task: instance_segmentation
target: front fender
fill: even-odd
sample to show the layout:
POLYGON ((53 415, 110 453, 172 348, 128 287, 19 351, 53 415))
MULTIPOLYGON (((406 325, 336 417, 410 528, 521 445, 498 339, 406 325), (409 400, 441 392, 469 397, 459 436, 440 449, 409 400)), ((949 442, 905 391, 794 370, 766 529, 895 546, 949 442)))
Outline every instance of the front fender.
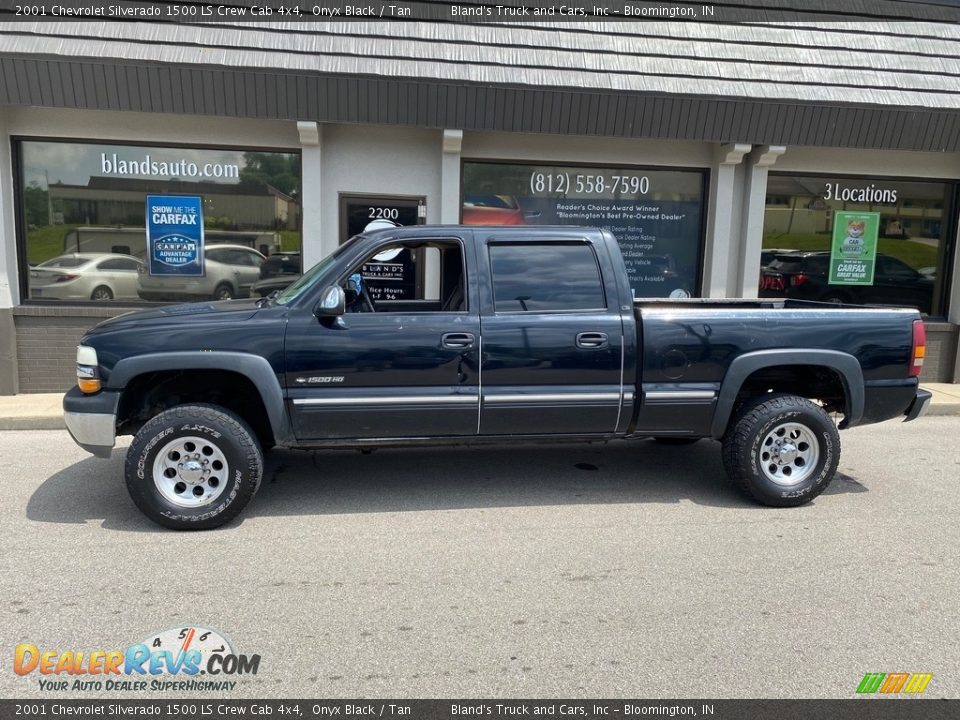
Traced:
POLYGON ((109 376, 106 388, 121 390, 136 376, 151 372, 193 370, 227 370, 236 372, 248 378, 258 390, 267 413, 274 437, 279 444, 287 444, 293 441, 293 435, 286 409, 283 390, 274 370, 265 358, 247 353, 220 351, 187 351, 177 352, 152 353, 124 358, 117 362, 109 376))

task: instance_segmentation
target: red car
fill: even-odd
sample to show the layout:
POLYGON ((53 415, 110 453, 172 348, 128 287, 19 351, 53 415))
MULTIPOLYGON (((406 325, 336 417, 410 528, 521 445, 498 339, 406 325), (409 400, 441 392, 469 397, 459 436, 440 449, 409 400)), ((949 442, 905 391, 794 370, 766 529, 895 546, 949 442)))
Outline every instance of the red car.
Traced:
POLYGON ((462 209, 463 225, 527 225, 525 214, 514 197, 502 195, 478 195, 476 196, 465 196, 462 209))

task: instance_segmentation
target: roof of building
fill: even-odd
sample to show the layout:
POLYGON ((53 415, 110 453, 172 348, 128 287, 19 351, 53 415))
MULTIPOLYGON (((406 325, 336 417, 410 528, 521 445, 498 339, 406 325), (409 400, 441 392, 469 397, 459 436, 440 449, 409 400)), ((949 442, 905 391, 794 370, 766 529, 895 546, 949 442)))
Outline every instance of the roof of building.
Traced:
MULTIPOLYGON (((523 124, 533 131, 637 135, 628 114, 645 111, 658 117, 636 118, 642 134, 663 137, 662 124, 682 124, 679 137, 697 136, 708 108, 716 119, 718 98, 728 103, 718 122, 742 126, 745 118, 759 127, 813 122, 797 108, 870 108, 894 112, 915 111, 933 119, 921 129, 926 149, 944 149, 960 141, 953 133, 960 101, 960 10, 952 0, 859 0, 842 4, 819 0, 717 0, 715 18, 697 22, 662 19, 577 21, 554 20, 481 23, 462 21, 259 21, 220 19, 192 23, 109 21, 0 21, 0 61, 8 89, 0 92, 0 102, 175 111, 338 121, 379 122, 514 130, 523 124), (554 128, 542 115, 566 117, 565 125, 554 128), (628 117, 624 127, 609 123, 611 113, 628 117), (649 101, 657 97, 671 102, 660 107, 649 101)), ((848 137, 806 137, 807 144, 861 144, 857 125, 889 147, 903 134, 917 136, 917 127, 885 127, 894 114, 825 115, 822 122, 849 128, 848 137)), ((424 13, 449 13, 450 3, 408 3, 424 13)), ((756 141, 748 124, 741 138, 731 129, 727 139, 756 141)))

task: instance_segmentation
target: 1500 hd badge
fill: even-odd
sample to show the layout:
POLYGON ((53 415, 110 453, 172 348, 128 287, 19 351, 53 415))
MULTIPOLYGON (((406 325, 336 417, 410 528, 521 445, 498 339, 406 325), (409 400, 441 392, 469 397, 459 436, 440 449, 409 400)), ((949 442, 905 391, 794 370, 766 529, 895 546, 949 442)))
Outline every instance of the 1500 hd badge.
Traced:
POLYGON ((298 384, 323 384, 340 383, 344 382, 344 376, 302 376, 296 378, 295 381, 298 384))

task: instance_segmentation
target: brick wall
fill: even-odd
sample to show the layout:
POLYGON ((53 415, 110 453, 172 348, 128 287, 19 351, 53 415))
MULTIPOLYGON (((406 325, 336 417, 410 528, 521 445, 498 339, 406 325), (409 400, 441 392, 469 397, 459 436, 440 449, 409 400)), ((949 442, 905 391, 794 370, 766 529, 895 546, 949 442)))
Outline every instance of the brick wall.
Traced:
POLYGON ((20 393, 64 392, 76 383, 76 348, 81 337, 89 328, 107 318, 126 312, 131 308, 96 307, 78 308, 24 306, 13 309, 16 335, 19 387, 20 393))
POLYGON ((947 323, 928 323, 926 327, 927 333, 927 349, 921 381, 934 382, 953 382, 958 342, 958 327, 947 323))

